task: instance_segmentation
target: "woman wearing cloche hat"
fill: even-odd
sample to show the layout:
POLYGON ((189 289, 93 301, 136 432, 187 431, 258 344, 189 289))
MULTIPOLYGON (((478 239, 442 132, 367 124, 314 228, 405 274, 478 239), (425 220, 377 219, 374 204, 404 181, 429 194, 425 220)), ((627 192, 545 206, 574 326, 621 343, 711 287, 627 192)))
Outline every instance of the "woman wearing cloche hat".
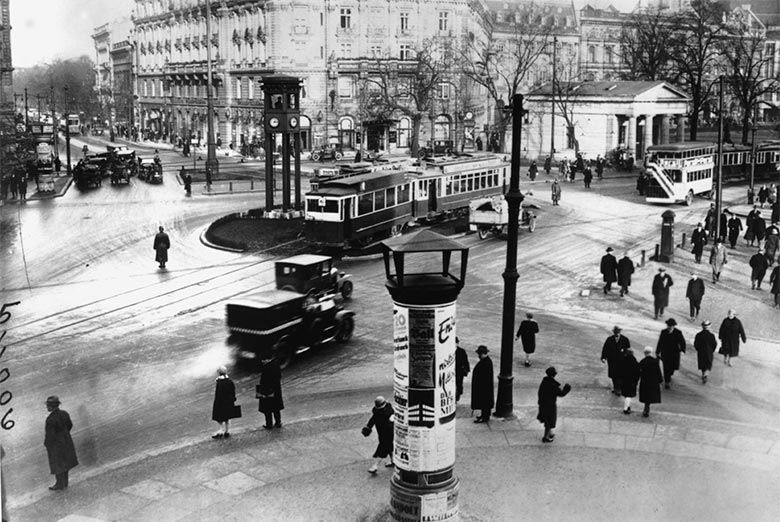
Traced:
POLYGON ((708 375, 712 368, 715 350, 717 349, 717 340, 715 336, 710 330, 711 323, 708 319, 701 323, 702 330, 695 335, 694 342, 694 348, 697 352, 697 358, 698 368, 701 372, 702 383, 706 385, 708 375))
POLYGON ((74 444, 70 434, 73 425, 67 412, 59 409, 60 401, 57 396, 49 396, 46 401, 46 407, 50 413, 45 422, 45 441, 51 473, 56 476, 56 483, 48 489, 53 490, 65 490, 68 486, 68 471, 78 465, 74 444))
POLYGON ((492 361, 488 355, 489 350, 486 345, 481 345, 476 349, 479 359, 472 372, 472 383, 471 406, 471 410, 480 410, 480 415, 475 419, 475 423, 489 422, 491 411, 494 405, 493 372, 493 366, 492 361))

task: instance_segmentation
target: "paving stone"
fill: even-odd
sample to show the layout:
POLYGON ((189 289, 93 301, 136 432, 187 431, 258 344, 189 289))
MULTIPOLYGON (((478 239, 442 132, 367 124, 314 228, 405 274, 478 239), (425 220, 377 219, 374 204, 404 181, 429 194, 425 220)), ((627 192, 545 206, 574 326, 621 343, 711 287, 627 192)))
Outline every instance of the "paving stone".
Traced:
POLYGON ((469 438, 470 438, 474 447, 492 447, 507 446, 508 444, 507 439, 504 432, 500 431, 496 432, 485 430, 481 432, 469 434, 469 438))
MULTIPOLYGON (((269 461, 289 471, 292 476, 315 471, 326 467, 326 464, 317 458, 315 454, 311 453, 306 453, 295 456, 284 458, 272 461, 269 461)), ((369 459, 373 452, 366 454, 369 459)))
POLYGON ((64 518, 58 520, 57 522, 108 522, 105 520, 99 519, 85 516, 77 515, 69 515, 64 518))
POLYGON ((679 440, 667 440, 665 447, 665 453, 667 454, 679 456, 705 459, 710 460, 713 453, 709 448, 705 448, 698 444, 679 440))
POLYGON ((180 467, 175 467, 163 473, 158 477, 166 483, 177 487, 183 489, 196 486, 205 482, 216 479, 224 475, 225 472, 208 467, 203 466, 202 463, 194 463, 180 467))
POLYGON ((725 446, 728 441, 730 436, 726 433, 703 430, 692 428, 688 428, 685 441, 703 444, 711 446, 717 446, 721 447, 725 446))
MULTIPOLYGON (((580 447, 585 446, 585 432, 558 431, 557 430, 554 445, 573 446, 580 447)), ((536 440, 541 445, 545 445, 541 441, 543 433, 543 430, 536 435, 536 440)))
POLYGON ((228 453, 213 457, 202 462, 201 465, 205 468, 216 471, 220 476, 242 468, 248 466, 252 466, 256 462, 254 456, 248 452, 242 450, 228 453))
POLYGON ((623 435, 606 433, 595 433, 585 432, 585 446, 589 447, 598 448, 614 449, 623 450, 625 447, 625 436, 623 435))
POLYGON ((535 432, 528 430, 508 431, 504 433, 510 446, 536 445, 540 440, 543 430, 540 424, 540 429, 535 432))
POLYGON ((294 474, 291 470, 273 463, 264 463, 244 471, 250 475, 267 484, 288 478, 294 474))
POLYGON ((244 449, 244 451, 254 457, 257 461, 261 462, 273 460, 286 457, 292 457, 298 455, 300 451, 282 442, 275 441, 244 449))
POLYGON ((657 424, 655 428, 655 437, 659 437, 672 440, 679 440, 681 441, 686 439, 687 432, 687 428, 676 426, 657 424))
POLYGON ((238 471, 215 480, 204 483, 203 486, 227 495, 234 496, 239 496, 246 492, 264 485, 263 482, 240 471, 238 471))
POLYGON ((468 434, 458 431, 456 434, 456 448, 468 448, 473 446, 473 441, 472 443, 471 438, 468 434))
POLYGON ((655 432, 655 426, 652 424, 638 422, 624 421, 611 421, 610 426, 610 433, 638 437, 652 437, 655 432))
POLYGON ((122 517, 136 511, 147 504, 148 500, 137 496, 118 492, 114 492, 90 504, 84 508, 78 510, 79 514, 97 519, 113 520, 119 517, 122 517))
POLYGON ((731 449, 732 449, 757 453, 768 453, 774 444, 774 441, 760 438, 742 435, 734 435, 728 442, 726 446, 731 449))
MULTIPOLYGON (((325 451, 332 450, 335 446, 333 441, 323 436, 318 435, 316 436, 309 436, 290 439, 285 441, 287 445, 294 449, 302 452, 307 451, 325 451)), ((355 430, 354 438, 359 439, 359 430, 355 430)))
POLYGON ((334 447, 328 450, 318 451, 317 454, 317 459, 322 462, 325 466, 331 467, 335 467, 349 464, 366 458, 364 453, 362 454, 351 448, 334 447))
POLYGON ((575 418, 567 417, 559 421, 560 428, 569 431, 573 431, 593 433, 601 433, 608 434, 610 431, 610 421, 605 419, 595 419, 575 418))
POLYGON ((664 453, 666 443, 666 439, 660 438, 652 438, 627 435, 625 437, 625 450, 655 453, 664 453))
POLYGON ((157 500, 178 491, 178 488, 159 481, 150 479, 142 481, 122 489, 121 491, 125 493, 152 500, 157 500))

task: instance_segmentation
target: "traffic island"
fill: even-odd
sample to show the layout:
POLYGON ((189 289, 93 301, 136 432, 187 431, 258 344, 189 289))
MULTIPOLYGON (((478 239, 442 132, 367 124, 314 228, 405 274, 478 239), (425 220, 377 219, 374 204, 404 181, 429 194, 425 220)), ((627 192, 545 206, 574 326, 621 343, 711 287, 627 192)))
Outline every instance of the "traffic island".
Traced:
POLYGON ((289 255, 301 252, 307 248, 303 237, 303 217, 298 213, 283 213, 276 211, 266 213, 263 209, 255 209, 247 212, 233 213, 218 219, 209 226, 204 235, 205 242, 213 247, 244 252, 273 250, 273 254, 284 255, 289 255))

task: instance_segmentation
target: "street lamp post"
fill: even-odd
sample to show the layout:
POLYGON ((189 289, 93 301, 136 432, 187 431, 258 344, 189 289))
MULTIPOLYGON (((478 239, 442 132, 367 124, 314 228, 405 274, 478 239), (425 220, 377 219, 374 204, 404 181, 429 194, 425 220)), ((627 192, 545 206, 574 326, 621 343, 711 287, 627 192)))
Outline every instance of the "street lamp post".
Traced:
POLYGON ((206 28, 207 36, 206 40, 207 76, 207 148, 206 171, 206 179, 207 189, 210 190, 212 182, 212 174, 217 174, 219 167, 216 155, 216 149, 214 135, 213 81, 212 70, 211 43, 211 4, 210 0, 206 0, 206 28))
POLYGON ((758 103, 757 99, 754 108, 753 124, 751 130, 751 164, 750 177, 749 194, 751 194, 748 203, 752 203, 754 191, 754 183, 756 159, 756 137, 758 118, 758 103))
POLYGON ((512 101, 512 118, 513 130, 511 164, 510 186, 505 198, 508 204, 508 229, 506 263, 504 274, 504 291, 502 325, 500 371, 498 378, 498 389, 496 403, 495 416, 507 418, 513 418, 513 377, 512 373, 513 361, 513 344, 516 292, 516 286, 518 278, 517 265, 517 251, 519 227, 519 214, 521 204, 524 198, 519 188, 522 120, 524 116, 523 101, 523 94, 514 94, 512 101))
POLYGON ((724 99, 723 92, 724 79, 721 75, 719 79, 718 132, 717 155, 717 172, 716 187, 715 230, 715 235, 716 239, 721 237, 720 223, 721 219, 722 203, 722 196, 721 192, 722 180, 723 124, 723 103, 724 99))
POLYGON ((24 93, 25 115, 25 125, 26 129, 29 129, 29 117, 28 112, 29 114, 28 97, 28 90, 25 86, 24 93))
POLYGON ((553 69, 552 73, 551 106, 551 131, 550 154, 550 160, 553 161, 555 150, 555 89, 557 78, 557 37, 553 37, 553 69))
POLYGON ((72 176, 71 163, 70 133, 69 127, 68 96, 68 88, 66 85, 64 88, 64 95, 65 99, 64 101, 65 125, 66 167, 66 172, 68 176, 72 176))

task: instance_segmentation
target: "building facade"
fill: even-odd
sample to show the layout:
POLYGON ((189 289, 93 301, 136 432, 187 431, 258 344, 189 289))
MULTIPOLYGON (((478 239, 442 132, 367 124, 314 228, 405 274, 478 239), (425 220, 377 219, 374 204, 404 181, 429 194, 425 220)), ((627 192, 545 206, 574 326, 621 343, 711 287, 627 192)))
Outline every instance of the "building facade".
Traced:
POLYGON ((129 122, 133 120, 134 83, 133 78, 133 47, 131 43, 133 36, 133 27, 129 16, 114 19, 94 29, 92 36, 95 52, 95 90, 101 103, 102 120, 89 123, 107 127, 113 135, 114 130, 119 131, 120 136, 130 136, 132 127, 129 122))
POLYGON ((9 0, 0 0, 0 176, 4 175, 1 165, 5 163, 6 148, 12 144, 15 133, 15 112, 13 90, 13 72, 10 31, 10 13, 9 0))

